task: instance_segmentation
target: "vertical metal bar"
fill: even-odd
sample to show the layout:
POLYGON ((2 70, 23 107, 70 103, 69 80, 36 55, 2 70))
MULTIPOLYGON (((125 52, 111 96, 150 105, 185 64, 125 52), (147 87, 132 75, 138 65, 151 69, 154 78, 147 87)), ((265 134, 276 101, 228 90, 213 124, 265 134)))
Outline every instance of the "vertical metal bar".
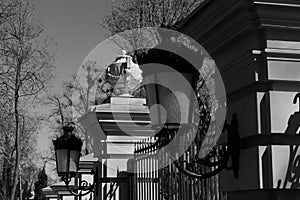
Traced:
POLYGON ((140 180, 139 182, 140 176, 140 161, 138 156, 137 165, 138 166, 137 173, 137 189, 138 187, 137 192, 137 199, 140 199, 140 190, 141 192, 140 184, 140 180))
MULTIPOLYGON (((150 199, 153 199, 153 195, 152 184, 152 178, 153 180, 152 173, 152 148, 150 148, 149 151, 149 190, 150 196, 149 194, 150 199)), ((151 145, 151 140, 149 140, 149 145, 151 145)))
POLYGON ((155 199, 156 199, 155 196, 155 184, 154 179, 155 181, 154 176, 155 178, 155 172, 154 174, 155 170, 154 172, 155 168, 155 162, 154 155, 155 157, 154 152, 154 148, 152 147, 151 151, 152 149, 152 155, 151 153, 152 159, 152 164, 151 162, 152 166, 151 168, 152 168, 151 174, 152 172, 152 198, 155 199))
MULTIPOLYGON (((133 173, 131 177, 132 177, 131 180, 131 194, 130 198, 133 200, 135 200, 135 177, 136 173, 135 175, 136 169, 136 157, 135 153, 134 153, 132 163, 132 170, 131 172, 133 173)), ((134 142, 134 152, 136 151, 136 145, 134 142)))
MULTIPOLYGON (((187 176, 183 175, 183 181, 182 179, 183 183, 183 187, 184 199, 187 199, 186 186, 186 177, 187 176)), ((183 139, 183 147, 185 150, 185 139, 186 139, 184 134, 183 139)), ((183 161, 187 160, 186 159, 186 153, 184 153, 183 156, 183 161)), ((183 164, 186 169, 186 163, 183 164)))
MULTIPOLYGON (((148 198, 148 192, 147 185, 148 187, 147 182, 147 169, 148 171, 147 167, 148 169, 147 160, 147 149, 144 153, 144 177, 145 193, 145 200, 149 199, 148 198)), ((145 149, 147 146, 147 142, 145 139, 145 149)))
MULTIPOLYGON (((137 154, 136 157, 137 155, 136 162, 137 169, 136 174, 136 183, 137 191, 136 195, 137 197, 136 196, 136 200, 139 199, 140 199, 139 196, 140 191, 139 184, 139 153, 135 153, 137 154)), ((139 147, 138 144, 137 142, 137 147, 139 147)))
MULTIPOLYGON (((144 198, 142 196, 143 192, 142 183, 142 170, 143 172, 142 165, 142 154, 140 151, 139 156, 139 186, 140 190, 139 199, 140 199, 144 198)), ((140 144, 140 148, 142 148, 141 143, 140 144)))
POLYGON ((167 152, 165 150, 164 152, 163 157, 164 169, 163 176, 164 182, 163 180, 164 187, 163 185, 164 190, 164 192, 163 190, 165 196, 168 196, 168 192, 167 181, 166 182, 168 170, 167 167, 167 154, 166 156, 167 152))
MULTIPOLYGON (((150 150, 152 149, 148 148, 147 160, 148 164, 148 173, 147 171, 148 177, 148 198, 151 199, 151 191, 152 193, 151 188, 151 154, 150 156, 151 152, 150 154, 151 151, 150 150)), ((150 146, 150 141, 148 138, 148 147, 150 146)))
MULTIPOLYGON (((146 169, 147 167, 145 153, 146 155, 146 150, 144 150, 143 153, 143 178, 144 192, 143 191, 144 195, 144 200, 147 200, 147 192, 146 177, 147 179, 146 175, 146 171, 148 169, 146 169)), ((144 139, 143 145, 144 143, 143 148, 147 148, 146 147, 145 141, 146 142, 144 139)))
POLYGON ((152 146, 152 152, 151 157, 152 155, 151 159, 152 157, 151 167, 152 165, 151 170, 151 172, 152 176, 151 174, 152 179, 151 177, 152 185, 152 199, 156 199, 155 196, 155 184, 154 179, 155 181, 154 177, 155 179, 155 172, 154 174, 155 166, 154 153, 154 149, 152 146))
MULTIPOLYGON (((133 171, 132 184, 132 197, 130 197, 134 200, 136 200, 136 196, 137 190, 136 191, 137 183, 136 185, 137 171, 137 157, 135 152, 134 154, 133 165, 133 169, 132 173, 133 171)), ((136 142, 134 145, 134 153, 137 149, 136 148, 136 142)))
MULTIPOLYGON (((191 194, 191 183, 190 185, 191 178, 189 177, 187 177, 187 187, 188 199, 191 200, 192 199, 191 196, 192 192, 191 194)), ((188 163, 190 163, 190 159, 191 155, 190 156, 191 153, 189 149, 187 152, 187 159, 188 163)), ((188 134, 187 137, 189 137, 188 134)))
MULTIPOLYGON (((138 199, 141 199, 141 190, 142 190, 140 182, 141 178, 141 173, 140 175, 141 169, 140 154, 141 153, 138 153, 139 157, 138 158, 138 164, 139 168, 138 175, 138 190, 139 194, 138 195, 138 199)), ((142 148, 140 146, 140 142, 138 145, 139 145, 139 148, 142 148)))
MULTIPOLYGON (((143 155, 142 163, 143 167, 142 176, 143 190, 143 200, 146 200, 146 190, 145 177, 146 179, 145 172, 145 158, 143 154, 142 157, 143 155)), ((145 148, 145 141, 144 141, 142 146, 144 146, 141 148, 145 148)))
MULTIPOLYGON (((189 200, 189 187, 188 180, 188 176, 185 176, 185 184, 186 190, 185 188, 186 194, 186 198, 189 200)), ((185 160, 188 161, 189 159, 189 153, 187 150, 185 153, 185 160)), ((184 140, 185 144, 185 149, 187 149, 187 138, 188 136, 189 135, 185 134, 185 142, 184 140)), ((186 168, 188 167, 186 163, 186 168)))
POLYGON ((145 166, 146 172, 145 170, 146 181, 145 179, 146 183, 145 181, 146 189, 146 199, 149 199, 149 190, 148 186, 149 188, 148 179, 148 172, 149 168, 148 161, 148 145, 149 147, 148 142, 148 140, 146 140, 146 146, 147 150, 145 152, 145 166))
POLYGON ((161 160, 161 156, 162 152, 160 150, 159 155, 157 161, 158 168, 159 170, 157 172, 157 176, 158 180, 157 184, 158 192, 157 190, 158 194, 158 199, 160 200, 161 198, 161 192, 160 194, 161 188, 161 170, 162 172, 161 164, 162 166, 161 160))
POLYGON ((173 200, 174 198, 176 200, 177 198, 178 191, 177 188, 177 175, 176 168, 175 168, 173 163, 171 163, 172 170, 173 174, 173 184, 174 196, 173 200))
MULTIPOLYGON (((152 166, 151 159, 151 150, 149 147, 148 152, 148 166, 149 164, 148 169, 148 184, 149 196, 148 194, 149 198, 149 199, 153 199, 152 196, 152 189, 151 184, 152 186, 151 177, 151 171, 152 167, 150 166, 152 166)), ((151 144, 150 138, 149 137, 148 142, 148 148, 151 144)))
MULTIPOLYGON (((101 199, 102 195, 102 188, 103 184, 101 183, 97 183, 99 182, 99 178, 102 178, 103 176, 103 161, 101 156, 99 157, 99 161, 100 161, 98 172, 97 182, 96 187, 97 185, 96 190, 96 191, 100 192, 96 195, 99 196, 101 199)), ((101 141, 99 147, 100 155, 103 155, 104 155, 103 152, 103 145, 101 141)))
POLYGON ((159 169, 158 174, 158 196, 159 198, 157 199, 161 200, 162 199, 161 195, 162 187, 162 178, 161 180, 162 174, 162 165, 163 167, 162 158, 162 153, 163 155, 162 151, 164 150, 161 150, 159 151, 158 162, 159 169))
MULTIPOLYGON (((152 184, 152 178, 153 180, 152 173, 152 148, 153 147, 149 148, 149 174, 148 172, 149 178, 149 198, 152 199, 153 199, 153 195, 152 184)), ((149 145, 153 144, 152 143, 150 139, 149 140, 149 145)))
MULTIPOLYGON (((187 195, 186 195, 188 200, 190 200, 190 187, 189 180, 190 180, 188 176, 186 176, 186 189, 187 195)), ((185 149, 188 149, 188 146, 189 134, 184 134, 186 135, 185 138, 185 149)), ((186 161, 189 161, 190 157, 190 151, 186 151, 186 161)), ((187 165, 186 167, 188 167, 187 165)))
POLYGON ((166 168, 167 172, 167 176, 168 182, 166 184, 167 195, 169 199, 170 199, 170 198, 172 195, 170 186, 172 182, 171 181, 171 172, 169 162, 170 157, 169 155, 169 151, 166 151, 166 166, 167 166, 166 168))
MULTIPOLYGON (((148 185, 147 181, 148 177, 147 178, 148 165, 147 161, 148 161, 147 155, 148 149, 146 149, 144 153, 144 159, 145 169, 144 173, 145 177, 145 196, 146 198, 144 199, 148 200, 148 185)), ((149 147, 148 146, 146 138, 145 141, 145 145, 146 143, 145 148, 149 147)))
MULTIPOLYGON (((179 175, 179 180, 180 186, 179 184, 180 188, 180 199, 184 199, 183 184, 183 175, 181 172, 179 175)), ((180 147, 179 145, 180 151, 181 152, 182 152, 183 144, 183 136, 181 136, 180 143, 180 147)), ((180 155, 179 162, 182 162, 182 156, 184 155, 180 155)))
MULTIPOLYGON (((191 177, 189 180, 190 190, 190 199, 193 200, 194 198, 194 187, 196 187, 195 183, 194 185, 194 181, 191 177)), ((190 149, 189 148, 190 153, 190 157, 189 162, 192 163, 193 163, 192 158, 194 158, 195 157, 194 152, 194 145, 192 142, 190 149)), ((192 167, 193 172, 195 168, 194 169, 194 164, 192 167)), ((192 138, 189 138, 189 142, 191 139, 192 138)))
POLYGON ((136 189, 135 196, 134 200, 137 200, 138 198, 138 194, 139 190, 138 185, 138 173, 139 169, 138 160, 138 152, 137 154, 138 148, 138 143, 136 143, 136 147, 135 160, 135 165, 136 169, 135 174, 135 185, 136 189))
MULTIPOLYGON (((201 180, 201 191, 202 199, 205 199, 205 179, 203 180, 201 180)), ((200 167, 202 168, 200 169, 202 174, 204 171, 204 167, 200 167)))
MULTIPOLYGON (((141 152, 141 179, 142 193, 142 199, 145 199, 145 195, 143 194, 145 194, 144 179, 144 163, 143 152, 141 152)), ((141 145, 141 148, 144 148, 143 142, 141 145)))
MULTIPOLYGON (((177 191, 176 200, 179 200, 180 198, 180 181, 179 183, 180 176, 179 178, 180 174, 179 170, 175 167, 176 177, 177 184, 176 187, 177 191)), ((180 157, 178 156, 180 155, 176 155, 176 158, 180 157)), ((176 154, 178 154, 177 152, 176 154)))
MULTIPOLYGON (((189 200, 191 199, 190 196, 191 195, 190 190, 190 185, 189 183, 190 179, 187 175, 186 177, 186 185, 187 199, 189 200)), ((190 152, 188 149, 186 152, 186 161, 189 162, 190 158, 190 152)), ((189 134, 186 134, 185 145, 185 149, 187 149, 188 144, 189 134)))
MULTIPOLYGON (((208 186, 209 184, 208 179, 205 179, 205 184, 206 192, 205 190, 206 195, 206 199, 208 200, 209 198, 208 186)), ((206 166, 205 168, 205 173, 208 173, 209 171, 206 166)))
MULTIPOLYGON (((216 198, 217 196, 216 200, 221 200, 221 195, 219 189, 219 178, 218 173, 215 177, 215 184, 214 182, 216 189, 216 195, 217 193, 216 198)), ((220 151, 220 147, 222 146, 219 146, 218 149, 217 155, 219 155, 220 151)), ((218 160, 217 158, 216 160, 218 160)))
POLYGON ((159 180, 159 176, 158 173, 159 169, 158 158, 158 153, 156 149, 155 152, 155 165, 156 169, 155 174, 155 181, 156 179, 155 184, 155 188, 156 200, 159 200, 159 182, 158 184, 159 180))
POLYGON ((173 169, 173 164, 172 164, 170 159, 170 164, 171 178, 171 188, 170 186, 172 193, 171 191, 172 195, 171 199, 174 199, 175 197, 176 192, 177 194, 176 187, 176 183, 174 175, 175 177, 174 167, 173 169))
MULTIPOLYGON (((143 172, 142 166, 141 153, 139 153, 139 157, 140 155, 139 160, 139 199, 142 199, 142 193, 143 195, 142 191, 143 192, 142 184, 141 179, 142 181, 142 170, 143 172)), ((140 147, 141 149, 141 144, 140 147)))
POLYGON ((103 197, 101 198, 106 199, 107 187, 107 183, 105 183, 103 189, 103 197))
POLYGON ((147 172, 148 176, 147 174, 148 178, 148 198, 151 199, 151 175, 150 177, 151 171, 151 161, 150 152, 151 152, 149 148, 150 144, 150 141, 148 137, 148 147, 147 160, 148 168, 147 172))
MULTIPOLYGON (((147 185, 148 185, 147 189, 148 195, 148 199, 151 200, 151 190, 150 175, 151 169, 150 165, 151 167, 150 161, 151 157, 150 156, 150 149, 148 148, 147 159, 147 166, 148 164, 147 169, 147 178, 148 176, 147 181, 147 185)), ((148 146, 149 148, 150 144, 150 141, 148 138, 148 146)))
MULTIPOLYGON (((142 185, 142 181, 141 183, 142 179, 142 166, 141 153, 139 153, 139 199, 142 199, 143 190, 142 185)), ((139 143, 140 148, 142 148, 141 143, 139 143)))

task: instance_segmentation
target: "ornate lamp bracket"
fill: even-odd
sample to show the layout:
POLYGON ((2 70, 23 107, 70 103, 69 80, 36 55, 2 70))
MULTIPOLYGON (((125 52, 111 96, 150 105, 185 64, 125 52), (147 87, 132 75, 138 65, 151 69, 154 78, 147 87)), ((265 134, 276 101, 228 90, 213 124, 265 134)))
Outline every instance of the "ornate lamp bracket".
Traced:
POLYGON ((80 183, 79 181, 78 186, 70 186, 69 184, 71 180, 71 178, 68 178, 68 175, 62 177, 62 180, 65 182, 67 190, 73 195, 76 196, 84 196, 94 191, 95 186, 96 186, 97 174, 92 171, 92 173, 90 174, 94 175, 94 182, 93 184, 89 183, 85 180, 80 180, 80 183))
POLYGON ((211 161, 211 157, 212 158, 217 156, 215 152, 212 153, 203 159, 195 158, 191 160, 193 161, 189 163, 186 161, 180 161, 174 158, 173 159, 175 167, 182 173, 190 177, 198 179, 204 179, 209 178, 217 174, 224 169, 232 170, 235 178, 238 178, 239 170, 239 166, 240 144, 240 139, 238 130, 238 126, 237 115, 233 113, 232 117, 231 124, 225 123, 224 127, 223 132, 227 131, 227 144, 221 146, 225 146, 219 153, 219 157, 215 161, 211 161), (184 167, 184 162, 188 166, 192 166, 198 164, 209 167, 214 167, 214 170, 210 172, 201 174, 195 172, 188 169, 190 167, 184 167), (228 166, 229 157, 231 160, 231 166, 228 166))

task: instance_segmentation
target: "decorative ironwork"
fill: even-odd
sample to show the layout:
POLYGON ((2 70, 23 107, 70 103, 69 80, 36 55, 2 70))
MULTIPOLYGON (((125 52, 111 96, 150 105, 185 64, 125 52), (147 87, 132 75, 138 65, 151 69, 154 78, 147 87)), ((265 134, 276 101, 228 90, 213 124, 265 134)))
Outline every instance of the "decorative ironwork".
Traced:
POLYGON ((201 159, 196 156, 192 157, 188 160, 185 160, 181 162, 178 159, 174 160, 174 165, 184 174, 191 177, 199 179, 205 179, 214 176, 224 169, 233 170, 234 176, 236 178, 238 177, 239 167, 239 156, 240 152, 239 139, 238 127, 237 118, 236 114, 233 114, 231 124, 225 123, 224 130, 227 130, 227 136, 228 140, 227 144, 219 145, 215 146, 205 158, 201 159), (192 170, 193 166, 197 165, 198 164, 208 167, 213 168, 213 170, 209 172, 205 173, 200 173, 194 170, 192 170), (228 161, 231 156, 232 164, 229 168, 228 166, 228 161), (185 163, 186 167, 183 167, 185 163))
POLYGON ((114 182, 110 184, 110 188, 107 194, 106 193, 106 198, 110 200, 114 197, 115 197, 117 189, 118 189, 119 185, 115 182, 114 182))
MULTIPOLYGON (((159 153, 158 142, 158 137, 152 137, 138 142, 135 147, 135 165, 136 172, 133 186, 135 192, 132 199, 177 199, 195 200, 206 199, 223 199, 218 184, 212 184, 218 182, 218 175, 204 179, 196 179, 190 176, 187 176, 180 171, 175 165, 172 159, 171 154, 167 152, 159 153), (150 172, 146 170, 150 167, 154 171, 150 172)), ((188 169, 200 172, 204 174, 210 172, 210 168, 203 165, 198 164, 193 166, 189 165, 188 169)), ((196 155, 196 151, 192 152, 196 144, 192 144, 192 148, 188 150, 192 155, 196 155)), ((178 159, 184 165, 188 164, 184 161, 186 154, 178 159)), ((167 143, 165 139, 165 144, 167 143)))
MULTIPOLYGON (((78 186, 70 186, 69 184, 71 180, 71 178, 66 178, 69 176, 67 175, 62 177, 62 180, 65 182, 67 190, 72 194, 76 196, 84 196, 94 191, 94 190, 96 183, 91 184, 89 183, 85 180, 80 180, 78 186)), ((92 174, 94 174, 93 172, 92 174)))
MULTIPOLYGON (((208 155, 203 158, 198 157, 199 146, 194 142, 187 150, 186 154, 181 156, 182 157, 188 155, 188 160, 183 158, 178 160, 170 151, 169 156, 175 167, 183 174, 193 178, 200 179, 204 179, 209 178, 216 175, 223 169, 232 170, 236 178, 238 177, 239 167, 239 150, 240 152, 237 115, 233 113, 231 124, 225 122, 224 129, 224 133, 226 130, 228 140, 227 144, 218 145, 213 148, 208 155), (213 169, 211 171, 204 173, 200 173, 195 166, 200 165, 213 169), (232 162, 230 167, 228 166, 228 162, 230 157, 232 162)), ((156 151, 164 147, 170 143, 175 137, 176 133, 178 129, 170 128, 170 126, 174 127, 179 126, 178 124, 170 124, 162 127, 158 134, 154 137, 155 141, 149 145, 146 145, 142 148, 136 149, 135 153, 147 152, 152 151, 156 151)), ((184 136, 177 138, 178 142, 181 142, 185 140, 184 136)), ((191 125, 180 125, 182 126, 187 126, 184 128, 192 128, 191 125)))

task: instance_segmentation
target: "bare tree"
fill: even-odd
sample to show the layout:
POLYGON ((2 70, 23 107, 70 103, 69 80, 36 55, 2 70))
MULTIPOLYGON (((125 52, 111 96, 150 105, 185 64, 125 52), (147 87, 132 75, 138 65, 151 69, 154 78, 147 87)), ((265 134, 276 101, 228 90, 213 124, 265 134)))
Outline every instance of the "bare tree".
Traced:
POLYGON ((38 94, 45 89, 45 85, 52 77, 51 72, 54 57, 50 50, 50 46, 49 40, 40 41, 40 36, 43 31, 41 24, 36 20, 34 10, 34 2, 30 0, 24 0, 20 1, 17 1, 14 14, 7 18, 1 29, 6 33, 1 40, 0 46, 1 54, 1 70, 0 68, 1 89, 6 92, 8 101, 12 106, 13 109, 10 111, 13 116, 12 124, 13 122, 14 142, 14 149, 13 153, 14 159, 12 185, 10 199, 14 200, 18 182, 21 152, 20 149, 20 136, 25 129, 23 127, 26 122, 24 117, 25 115, 24 102, 29 101, 31 97, 38 94))
MULTIPOLYGON (((38 128, 38 123, 41 121, 35 117, 25 116, 22 111, 20 115, 20 124, 19 128, 20 140, 19 146, 20 158, 20 162, 19 167, 22 173, 19 173, 18 179, 18 185, 23 187, 26 191, 26 185, 22 185, 26 182, 32 182, 34 178, 36 178, 37 165, 36 146, 36 136, 38 128)), ((8 199, 8 196, 10 196, 13 183, 13 173, 15 158, 15 138, 13 132, 15 128, 14 119, 13 113, 10 113, 0 117, 1 127, 0 144, 0 163, 1 175, 0 182, 2 182, 0 189, 0 199, 8 199)), ((7 113, 9 110, 7 108, 0 110, 4 113, 7 113)), ((18 191, 17 194, 21 194, 18 191)))
MULTIPOLYGON (((16 15, 16 10, 18 2, 17 0, 2 0, 0 3, 0 39, 1 43, 5 38, 6 34, 4 27, 9 19, 10 19, 16 15)), ((0 58, 2 55, 3 54, 0 54, 0 58)))
POLYGON ((119 1, 115 1, 111 6, 111 11, 104 19, 101 23, 102 26, 110 31, 112 35, 131 29, 145 27, 174 27, 178 22, 182 20, 190 14, 203 0, 123 0, 119 1))
POLYGON ((72 113, 75 118, 81 117, 81 116, 89 111, 91 106, 94 105, 94 100, 96 100, 92 97, 95 95, 94 91, 97 86, 97 83, 102 72, 100 66, 95 62, 97 61, 92 61, 88 60, 79 69, 77 74, 73 76, 72 80, 69 82, 64 83, 64 97, 68 99, 70 104, 71 104, 73 113, 72 113))
POLYGON ((17 6, 18 1, 14 0, 16 1, 8 0, 2 0, 0 3, 0 25, 1 25, 9 18, 15 15, 15 9, 17 6))
POLYGON ((95 61, 87 61, 81 66, 76 75, 73 75, 71 80, 63 84, 63 94, 51 94, 45 99, 44 104, 50 106, 50 112, 48 118, 53 120, 52 123, 53 127, 58 134, 62 130, 62 126, 66 123, 72 122, 76 124, 75 130, 78 134, 84 140, 85 150, 86 155, 91 149, 90 139, 87 133, 80 125, 76 123, 79 118, 85 114, 90 111, 91 106, 95 105, 95 99, 94 97, 97 84, 101 73, 101 70, 95 61))
POLYGON ((176 29, 177 23, 189 15, 203 0, 132 0, 119 0, 121 1, 116 1, 111 5, 110 12, 104 19, 100 21, 100 25, 104 28, 110 31, 111 40, 122 49, 128 50, 135 60, 146 50, 143 47, 148 43, 152 45, 147 44, 147 47, 156 45, 161 39, 159 34, 150 31, 152 41, 149 41, 145 29, 141 30, 138 28, 152 27, 159 28, 157 27, 176 29), (122 39, 126 37, 126 42, 122 39), (129 34, 125 31, 130 30, 129 34))
POLYGON ((57 131, 60 131, 63 126, 66 122, 70 122, 73 121, 70 111, 70 106, 71 106, 67 98, 64 98, 66 97, 55 94, 51 94, 53 95, 49 95, 44 102, 44 104, 50 106, 50 112, 48 116, 48 119, 53 119, 56 121, 54 122, 55 126, 54 129, 60 129, 57 131))

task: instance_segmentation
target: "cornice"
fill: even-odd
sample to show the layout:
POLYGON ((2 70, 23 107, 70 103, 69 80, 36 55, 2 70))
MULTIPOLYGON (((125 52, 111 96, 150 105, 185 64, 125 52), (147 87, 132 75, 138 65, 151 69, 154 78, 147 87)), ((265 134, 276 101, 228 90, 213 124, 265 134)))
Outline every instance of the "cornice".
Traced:
POLYGON ((218 48, 221 44, 226 42, 232 39, 245 31, 254 29, 258 27, 257 20, 258 16, 254 11, 252 6, 251 6, 242 0, 224 0, 220 1, 212 0, 204 7, 205 9, 198 10, 198 13, 193 15, 190 19, 190 21, 187 21, 179 30, 190 36, 199 42, 209 51, 218 48))
MULTIPOLYGON (((272 3, 266 4, 266 2, 263 2, 255 1, 255 5, 261 24, 262 27, 278 27, 292 29, 299 29, 300 31, 300 1, 298 1, 298 5, 294 4, 289 4, 288 5, 286 1, 281 1, 285 3, 286 4, 280 4, 272 3)), ((279 2, 278 0, 276 1, 279 2)))
POLYGON ((276 29, 290 30, 292 29, 300 32, 300 1, 292 0, 265 0, 261 1, 247 0, 224 0, 220 1, 216 0, 205 1, 205 5, 201 6, 197 9, 183 22, 179 24, 180 26, 179 31, 183 32, 198 41, 207 51, 211 53, 220 48, 227 43, 235 39, 246 32, 254 30, 271 30, 276 29))

